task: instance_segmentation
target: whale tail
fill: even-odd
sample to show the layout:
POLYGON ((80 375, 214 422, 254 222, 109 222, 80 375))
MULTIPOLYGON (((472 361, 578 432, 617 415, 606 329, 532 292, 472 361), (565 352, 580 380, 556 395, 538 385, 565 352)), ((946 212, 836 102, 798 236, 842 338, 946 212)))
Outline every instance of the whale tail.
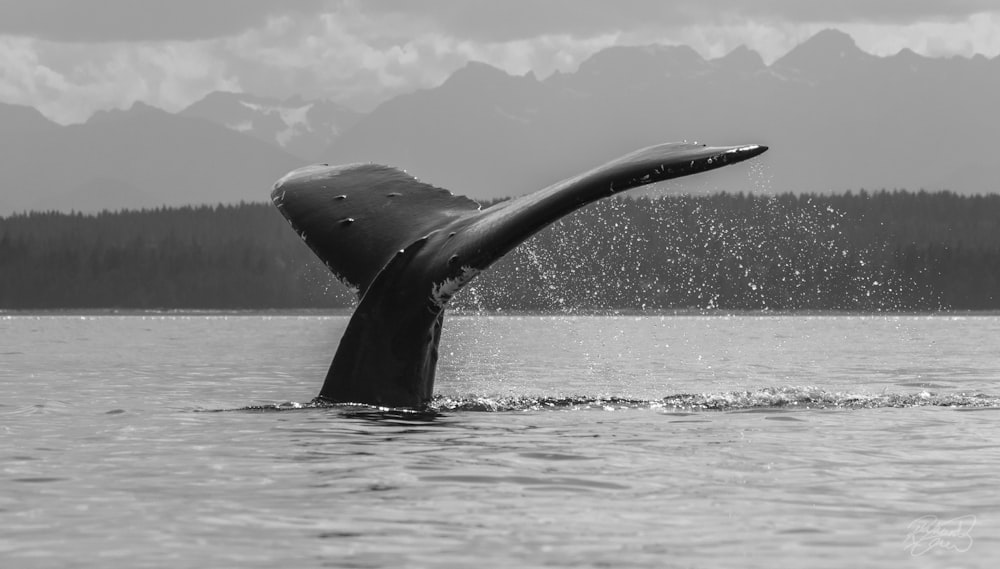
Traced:
POLYGON ((422 407, 431 399, 444 309, 449 299, 479 273, 516 246, 556 220, 589 203, 635 187, 718 168, 754 157, 767 150, 766 146, 711 147, 685 143, 667 143, 643 149, 536 192, 482 209, 477 202, 422 182, 400 170, 380 165, 310 166, 293 171, 276 182, 270 198, 298 234, 336 276, 356 291, 360 301, 343 335, 318 398, 329 401, 363 403, 392 407, 422 407))

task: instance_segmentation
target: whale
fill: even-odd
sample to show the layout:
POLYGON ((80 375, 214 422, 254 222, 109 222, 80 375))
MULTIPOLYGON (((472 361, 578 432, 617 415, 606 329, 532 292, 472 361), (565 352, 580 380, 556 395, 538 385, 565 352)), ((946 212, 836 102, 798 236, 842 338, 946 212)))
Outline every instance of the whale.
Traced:
POLYGON ((315 404, 355 403, 390 408, 427 408, 432 398, 444 312, 449 299, 510 250, 557 220, 590 203, 641 186, 716 169, 750 159, 768 150, 767 145, 715 146, 685 142, 660 144, 641 149, 534 192, 484 207, 472 199, 424 182, 397 168, 371 163, 304 166, 285 175, 272 186, 271 201, 297 234, 337 278, 354 291, 359 301, 343 333, 315 404))

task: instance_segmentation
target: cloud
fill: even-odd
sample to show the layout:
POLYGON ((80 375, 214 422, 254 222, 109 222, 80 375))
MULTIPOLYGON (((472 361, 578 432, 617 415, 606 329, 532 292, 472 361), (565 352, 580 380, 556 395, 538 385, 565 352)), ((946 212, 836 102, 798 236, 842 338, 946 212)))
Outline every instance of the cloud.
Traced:
POLYGON ((207 39, 235 34, 264 23, 268 17, 281 14, 313 14, 329 3, 322 0, 1 0, 0 5, 0 35, 7 35, 38 38, 61 42, 101 42, 187 40, 207 39))
POLYGON ((962 21, 919 21, 903 26, 889 26, 863 22, 854 23, 843 26, 843 30, 851 34, 862 48, 877 55, 888 55, 898 53, 902 48, 907 48, 930 57, 972 56, 978 54, 997 56, 1000 52, 1000 12, 975 14, 962 21))
POLYGON ((55 121, 66 124, 86 120, 95 110, 126 107, 137 100, 175 111, 214 90, 240 90, 239 80, 227 71, 227 66, 210 43, 202 42, 167 42, 155 44, 103 44, 82 49, 77 45, 56 43, 24 38, 0 38, 0 66, 4 71, 0 76, 0 101, 33 106, 55 121))
POLYGON ((740 21, 755 20, 777 25, 820 23, 829 24, 865 22, 904 25, 927 20, 953 21, 966 19, 973 14, 998 10, 996 0, 760 0, 679 0, 668 2, 660 0, 426 0, 417 3, 408 0, 370 0, 364 3, 367 10, 420 20, 444 33, 466 39, 496 42, 556 34, 586 37, 620 31, 651 29, 665 30, 678 29, 693 25, 728 25, 740 21))
POLYGON ((572 71, 595 52, 612 45, 689 44, 705 57, 718 57, 743 44, 758 51, 769 63, 824 27, 836 27, 853 35, 862 49, 884 56, 905 47, 932 56, 986 54, 992 56, 1000 52, 1000 12, 995 0, 842 0, 838 2, 797 0, 612 0, 282 0, 0 0, 0 101, 33 105, 58 122, 81 122, 97 109, 126 107, 139 100, 170 110, 178 110, 216 89, 241 90, 264 96, 329 98, 365 111, 396 94, 436 86, 469 60, 483 61, 517 75, 532 71, 542 78, 557 70, 572 71))
POLYGON ((385 35, 393 35, 393 26, 405 31, 416 25, 454 38, 492 43, 556 35, 587 37, 637 29, 673 29, 693 25, 720 25, 748 19, 792 23, 890 23, 902 25, 929 20, 955 21, 964 19, 973 14, 997 10, 996 0, 744 0, 461 0, 29 0, 1 0, 0 5, 0 35, 12 35, 64 42, 97 42, 195 40, 232 36, 263 25, 271 18, 287 16, 309 20, 323 15, 363 14, 382 23, 385 35))
MULTIPOLYGON (((862 22, 876 24, 907 25, 928 20, 943 21, 957 21, 966 19, 973 14, 996 11, 998 7, 994 0, 840 0, 836 2, 789 0, 762 0, 747 6, 735 0, 719 0, 719 4, 727 4, 732 9, 744 7, 750 10, 740 10, 750 16, 804 23, 824 22, 850 24, 862 22)), ((710 6, 714 3, 710 1, 706 4, 710 6)))
POLYGON ((404 18, 394 22, 385 21, 398 16, 388 15, 372 18, 368 13, 346 11, 307 20, 285 17, 272 20, 267 26, 225 40, 225 49, 233 58, 232 68, 248 91, 274 96, 288 96, 296 92, 312 97, 330 97, 357 108, 369 109, 392 95, 437 85, 469 60, 486 62, 512 73, 523 74, 533 71, 544 76, 558 69, 572 69, 596 50, 615 44, 616 34, 592 38, 576 38, 566 35, 547 35, 531 39, 491 42, 462 39, 440 32, 420 19, 404 18))

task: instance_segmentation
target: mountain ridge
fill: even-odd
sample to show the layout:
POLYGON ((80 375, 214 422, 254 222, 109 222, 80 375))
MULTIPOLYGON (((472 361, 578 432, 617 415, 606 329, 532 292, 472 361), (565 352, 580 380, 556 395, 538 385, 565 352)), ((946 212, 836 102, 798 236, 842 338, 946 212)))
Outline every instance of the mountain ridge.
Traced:
POLYGON ((82 124, 60 126, 30 107, 0 104, 0 215, 35 208, 90 211, 134 207, 264 200, 271 183, 287 171, 308 162, 381 162, 400 167, 429 182, 475 198, 491 199, 529 192, 642 146, 675 139, 715 144, 763 143, 773 148, 755 167, 735 167, 669 187, 694 192, 725 191, 822 192, 890 188, 952 190, 963 194, 1000 192, 990 161, 1000 135, 1000 121, 991 102, 1000 99, 1000 57, 930 58, 905 49, 887 57, 867 54, 845 33, 826 29, 769 65, 745 45, 710 60, 686 46, 623 46, 597 52, 572 73, 513 75, 486 63, 469 62, 436 87, 396 96, 363 115, 327 101, 293 97, 281 100, 242 93, 212 93, 175 114, 139 102, 126 110, 101 111, 82 124))
POLYGON ((380 106, 332 144, 325 155, 332 162, 371 160, 400 166, 430 182, 478 198, 493 198, 532 190, 587 169, 631 149, 668 140, 693 140, 715 144, 764 143, 773 148, 760 162, 761 180, 748 178, 749 166, 685 181, 684 187, 692 191, 830 192, 865 189, 900 188, 986 193, 1000 191, 979 153, 996 146, 1000 124, 991 102, 1000 98, 1000 58, 932 59, 911 52, 882 57, 864 53, 846 33, 824 30, 769 66, 760 66, 759 54, 742 48, 711 61, 684 47, 618 47, 595 54, 574 73, 555 74, 537 82, 534 96, 524 102, 524 81, 494 69, 489 92, 471 88, 462 93, 451 80, 413 96, 401 96, 380 106))
POLYGON ((6 137, 5 152, 0 153, 0 190, 2 212, 34 210, 85 211, 117 210, 126 207, 148 207, 205 203, 234 203, 259 200, 258 196, 266 194, 272 180, 298 165, 301 161, 264 143, 204 120, 178 116, 140 103, 125 111, 115 111, 94 117, 86 123, 57 127, 39 132, 20 131, 13 137, 6 137))

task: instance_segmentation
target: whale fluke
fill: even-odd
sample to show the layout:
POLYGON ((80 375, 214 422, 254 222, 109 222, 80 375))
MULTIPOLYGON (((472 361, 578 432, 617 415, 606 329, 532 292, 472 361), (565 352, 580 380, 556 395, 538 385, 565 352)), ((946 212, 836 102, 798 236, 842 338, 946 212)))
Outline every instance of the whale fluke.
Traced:
POLYGON ((295 170, 274 183, 271 200, 305 242, 340 280, 357 291, 360 302, 344 333, 320 393, 321 401, 362 403, 390 407, 423 407, 431 400, 444 307, 450 298, 476 275, 526 239, 558 219, 591 202, 635 187, 734 164, 765 152, 768 147, 759 145, 716 147, 685 143, 668 143, 645 148, 531 194, 505 201, 484 209, 473 200, 424 183, 398 169, 374 164, 356 164, 341 166, 316 165, 295 170))

